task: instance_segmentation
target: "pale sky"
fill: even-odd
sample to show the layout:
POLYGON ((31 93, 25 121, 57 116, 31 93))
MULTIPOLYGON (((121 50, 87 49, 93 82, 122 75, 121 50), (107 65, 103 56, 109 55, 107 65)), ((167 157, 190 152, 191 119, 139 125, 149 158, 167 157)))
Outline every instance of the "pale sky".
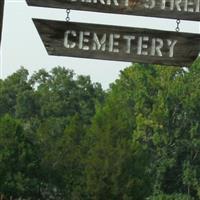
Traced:
MULTIPOLYGON (((49 56, 46 51, 34 25, 31 18, 51 19, 64 21, 66 17, 66 10, 44 8, 32 7, 27 7, 25 0, 5 0, 4 26, 1 53, 1 69, 0 78, 4 78, 13 73, 22 66, 28 69, 31 74, 35 71, 41 68, 45 68, 46 70, 50 70, 56 66, 63 66, 70 69, 73 69, 76 74, 90 75, 93 82, 100 82, 105 89, 108 88, 109 84, 115 81, 118 77, 120 71, 131 64, 127 62, 120 62, 97 60, 80 58, 62 57, 49 56)), ((156 18, 141 17, 100 13, 96 13, 79 11, 71 11, 70 16, 71 21, 91 23, 115 25, 154 29, 174 31, 176 26, 176 20, 172 20, 156 18)), ((185 21, 181 21, 181 32, 188 32, 200 34, 200 22, 185 21)))

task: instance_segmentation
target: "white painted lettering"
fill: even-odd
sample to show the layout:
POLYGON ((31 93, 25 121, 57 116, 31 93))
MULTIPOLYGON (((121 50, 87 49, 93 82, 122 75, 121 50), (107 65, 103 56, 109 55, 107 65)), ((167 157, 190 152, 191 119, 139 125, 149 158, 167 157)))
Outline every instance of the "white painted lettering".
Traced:
POLYGON ((194 4, 194 0, 188 0, 188 10, 187 8, 188 12, 194 12, 195 10, 194 4))
MULTIPOLYGON (((187 12, 200 12, 200 0, 142 0, 141 6, 146 9, 166 10, 170 11, 187 12)), ((91 4, 97 4, 107 6, 120 7, 120 9, 124 7, 132 8, 133 7, 138 7, 139 5, 138 1, 126 0, 69 0, 72 2, 77 2, 91 4)))
POLYGON ((145 36, 141 37, 139 37, 138 44, 138 49, 137 54, 140 55, 148 55, 148 50, 147 52, 148 47, 148 43, 147 42, 149 41, 149 37, 145 36))
POLYGON ((85 32, 81 31, 79 37, 79 49, 88 50, 89 50, 89 46, 86 44, 89 42, 89 38, 88 37, 90 36, 90 32, 85 32))
POLYGON ((110 34, 109 43, 109 52, 113 52, 118 53, 119 52, 119 48, 117 48, 119 45, 119 41, 116 40, 120 38, 120 35, 118 34, 110 34))
POLYGON ((127 7, 129 6, 129 0, 125 0, 125 5, 124 3, 125 7, 127 7))
POLYGON ((167 39, 167 44, 169 48, 169 57, 174 57, 174 48, 177 43, 177 40, 171 41, 173 40, 167 39))
POLYGON ((196 0, 196 7, 195 12, 200 12, 200 0, 196 0))
POLYGON ((65 32, 64 39, 64 46, 67 48, 75 48, 76 44, 76 43, 69 40, 69 35, 71 35, 71 37, 76 37, 77 36, 76 32, 72 30, 73 31, 69 31, 69 30, 65 32))
POLYGON ((144 4, 144 7, 148 9, 150 9, 154 8, 156 4, 155 0, 146 0, 144 4))
POLYGON ((124 35, 123 38, 124 39, 126 40, 126 53, 129 54, 131 53, 131 43, 133 39, 134 41, 135 37, 135 36, 128 35, 124 35))
POLYGON ((112 1, 113 1, 113 2, 115 6, 119 6, 118 0, 113 0, 107 0, 107 5, 111 5, 112 3, 112 1))
POLYGON ((163 48, 164 44, 163 40, 159 38, 154 38, 152 39, 151 52, 151 56, 158 56, 162 57, 163 55, 161 49, 163 48))
MULTIPOLYGON (((181 11, 181 6, 180 5, 182 1, 183 0, 173 0, 175 1, 174 6, 174 8, 175 6, 177 11, 181 11)), ((174 10, 174 9, 175 8, 171 9, 174 10)))
POLYGON ((96 33, 94 33, 93 36, 93 43, 92 50, 100 50, 105 51, 106 49, 106 34, 103 34, 103 35, 100 41, 96 33))
POLYGON ((175 54, 176 46, 178 44, 178 40, 168 38, 164 39, 150 36, 146 35, 133 34, 113 33, 99 33, 94 31, 88 32, 90 31, 81 31, 67 30, 64 35, 64 47, 68 49, 72 49, 74 48, 85 51, 94 51, 121 54, 125 55, 126 54, 143 56, 147 56, 164 57, 173 58, 175 54))

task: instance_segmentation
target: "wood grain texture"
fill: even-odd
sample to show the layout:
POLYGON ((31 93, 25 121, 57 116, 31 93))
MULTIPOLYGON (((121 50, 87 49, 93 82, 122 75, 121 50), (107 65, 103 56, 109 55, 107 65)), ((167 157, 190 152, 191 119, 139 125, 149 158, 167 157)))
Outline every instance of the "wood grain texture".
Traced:
MULTIPOLYGON (((184 3, 190 1, 186 0, 183 0, 177 7, 174 3, 172 6, 169 2, 175 2, 173 1, 166 0, 165 9, 162 8, 162 0, 154 0, 156 3, 154 7, 150 9, 144 5, 151 6, 151 3, 146 3, 153 0, 129 0, 128 5, 129 6, 125 6, 125 0, 120 0, 112 1, 111 5, 102 4, 100 0, 97 1, 97 3, 90 3, 82 2, 78 0, 72 3, 71 0, 26 0, 29 6, 35 6, 57 8, 67 9, 68 8, 76 10, 83 10, 88 11, 101 12, 132 15, 143 16, 158 17, 165 18, 178 19, 185 20, 200 21, 200 17, 199 0, 189 0, 195 5, 191 5, 184 3), (112 2, 118 2, 118 6, 117 6, 112 2)), ((107 0, 101 0, 105 2, 107 0)))
POLYGON ((197 57, 200 50, 200 35, 196 34, 180 33, 165 31, 161 31, 148 29, 144 29, 124 27, 103 25, 99 25, 82 23, 69 23, 56 21, 33 19, 34 23, 45 46, 47 50, 49 55, 77 57, 97 59, 111 60, 120 61, 135 62, 144 63, 161 64, 165 65, 190 66, 197 57), (168 39, 178 41, 174 49, 174 53, 173 57, 169 57, 169 50, 165 44, 161 50, 163 55, 161 56, 155 54, 153 57, 150 52, 152 51, 150 42, 144 42, 144 45, 148 43, 148 47, 144 47, 143 51, 149 55, 144 55, 138 54, 138 42, 141 37, 143 38, 148 37, 151 42, 154 38, 159 38, 159 40, 168 41, 168 39), (92 49, 94 45, 94 40, 93 34, 96 33, 101 39, 104 34, 108 37, 114 34, 122 36, 114 41, 119 43, 114 46, 119 49, 119 52, 109 51, 109 41, 107 42, 105 50, 97 50, 92 49), (67 48, 64 45, 64 36, 66 33, 66 31, 72 31, 76 32, 76 37, 72 35, 68 38, 72 45, 76 45, 72 48, 67 48), (123 37, 129 35, 136 37, 136 39, 132 41, 132 47, 130 48, 131 52, 129 54, 126 52, 127 46, 127 40, 122 39, 123 37), (85 44, 89 49, 83 50, 80 44, 80 32, 85 33, 90 33, 90 35, 86 37, 85 44))
POLYGON ((4 6, 4 0, 0 0, 0 46, 1 44, 2 32, 3 20, 4 6))

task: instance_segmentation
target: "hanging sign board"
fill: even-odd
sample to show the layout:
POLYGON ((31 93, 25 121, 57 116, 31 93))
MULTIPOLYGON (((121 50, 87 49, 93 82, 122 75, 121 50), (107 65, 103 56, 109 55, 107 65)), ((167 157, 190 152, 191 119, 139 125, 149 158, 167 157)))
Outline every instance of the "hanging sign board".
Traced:
POLYGON ((28 5, 45 7, 69 9, 80 10, 100 12, 114 13, 119 14, 125 14, 142 16, 157 17, 185 20, 200 21, 200 0, 26 0, 28 5))
POLYGON ((200 35, 196 34, 178 33, 174 32, 145 29, 134 28, 114 26, 79 23, 52 21, 49 20, 33 19, 34 23, 47 50, 50 55, 78 57, 87 58, 135 62, 160 64, 184 66, 189 65, 197 58, 200 49, 200 35))
POLYGON ((4 0, 1 0, 0 3, 0 45, 1 43, 2 32, 3 20, 4 6, 4 0))

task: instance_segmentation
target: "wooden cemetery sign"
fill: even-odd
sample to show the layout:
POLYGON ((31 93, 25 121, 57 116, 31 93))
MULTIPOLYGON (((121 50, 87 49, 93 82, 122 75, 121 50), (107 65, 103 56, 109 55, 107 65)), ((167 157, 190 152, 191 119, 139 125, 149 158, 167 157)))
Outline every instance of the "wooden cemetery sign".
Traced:
POLYGON ((100 12, 114 13, 119 14, 125 14, 141 16, 159 17, 176 19, 185 20, 189 20, 200 21, 200 0, 26 0, 28 5, 45 7, 60 8, 66 9, 67 8, 77 10, 91 11, 100 12))
POLYGON ((1 44, 2 30, 3 24, 3 20, 4 6, 4 0, 0 0, 0 44, 1 44))
POLYGON ((200 50, 200 35, 194 34, 172 32, 155 30, 124 27, 78 23, 53 21, 47 20, 33 19, 34 23, 47 50, 50 55, 63 56, 67 56, 99 59, 123 61, 173 65, 177 65, 181 66, 190 65, 197 57, 200 50))

